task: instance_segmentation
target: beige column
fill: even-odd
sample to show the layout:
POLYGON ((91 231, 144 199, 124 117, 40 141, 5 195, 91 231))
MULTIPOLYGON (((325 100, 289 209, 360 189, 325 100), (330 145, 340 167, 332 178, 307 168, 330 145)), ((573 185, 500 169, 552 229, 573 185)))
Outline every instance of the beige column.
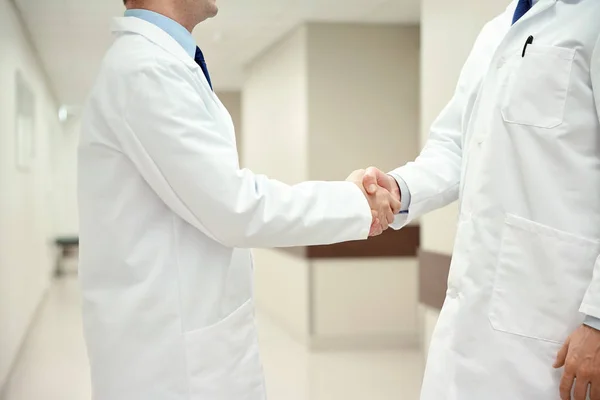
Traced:
MULTIPOLYGON (((375 165, 387 171, 414 158, 418 148, 418 108, 419 32, 418 27, 387 25, 308 24, 296 30, 253 62, 248 69, 248 79, 243 90, 243 165, 290 184, 306 180, 342 180, 354 169, 375 165)), ((329 249, 255 250, 257 300, 261 311, 277 321, 299 340, 314 348, 385 347, 414 344, 417 339, 417 266, 415 257, 382 256, 373 252, 369 257, 354 257, 361 254, 349 252, 344 256, 346 248, 329 249)))
MULTIPOLYGON (((452 96, 459 74, 477 36, 484 24, 506 8, 508 1, 484 0, 475 3, 470 0, 422 0, 421 38, 421 144, 425 144, 431 124, 452 96)), ((427 258, 441 261, 426 263, 429 269, 447 269, 454 242, 457 214, 457 206, 455 204, 425 216, 421 219, 422 237, 421 247, 424 252, 433 253, 437 256, 427 258)), ((426 355, 432 331, 439 315, 439 307, 432 304, 421 304, 421 310, 424 351, 426 355)), ((440 293, 421 293, 421 299, 440 296, 440 293)), ((440 274, 434 271, 426 277, 435 276, 440 279, 440 274)), ((425 286, 437 288, 444 286, 430 284, 425 286)))
MULTIPOLYGON (((242 165, 291 185, 308 179, 308 127, 307 84, 308 80, 307 34, 307 29, 303 27, 272 47, 248 67, 248 78, 242 91, 242 123, 243 129, 242 165)), ((284 251, 256 249, 254 253, 256 272, 256 298, 261 311, 274 319, 299 340, 306 341, 309 328, 309 260, 284 251)))
POLYGON ((242 101, 241 91, 217 91, 217 95, 224 106, 226 107, 230 114, 233 121, 235 127, 236 139, 238 149, 238 153, 242 154, 241 153, 242 143, 242 124, 241 120, 242 116, 242 108, 241 99, 242 101))

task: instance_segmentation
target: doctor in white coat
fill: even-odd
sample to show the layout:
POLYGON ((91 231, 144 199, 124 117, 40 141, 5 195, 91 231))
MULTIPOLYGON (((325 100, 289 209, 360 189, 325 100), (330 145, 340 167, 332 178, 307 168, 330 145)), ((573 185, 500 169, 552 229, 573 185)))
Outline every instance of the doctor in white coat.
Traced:
POLYGON ((80 279, 82 283, 84 330, 91 367, 93 400, 265 400, 265 391, 256 335, 252 289, 252 260, 249 248, 322 244, 363 239, 386 228, 401 204, 383 188, 374 195, 364 193, 361 171, 351 174, 349 182, 306 182, 292 187, 239 168, 232 119, 213 91, 206 63, 190 33, 196 24, 218 12, 214 0, 127 0, 127 15, 114 21, 115 42, 106 55, 83 116, 79 153, 80 279))
POLYGON ((375 182, 401 191, 402 205, 409 213, 398 216, 394 226, 398 228, 425 213, 460 199, 460 215, 446 298, 432 341, 421 396, 422 400, 520 400, 585 399, 587 391, 593 400, 600 399, 600 250, 600 0, 521 0, 512 2, 505 12, 484 26, 460 76, 455 95, 431 127, 430 137, 417 160, 388 174, 370 168, 363 182, 367 187, 375 182))

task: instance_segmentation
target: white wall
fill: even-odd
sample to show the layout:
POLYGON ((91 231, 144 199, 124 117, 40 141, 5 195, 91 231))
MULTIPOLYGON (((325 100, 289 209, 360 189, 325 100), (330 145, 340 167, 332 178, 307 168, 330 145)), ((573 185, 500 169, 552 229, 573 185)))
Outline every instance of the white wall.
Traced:
POLYGON ((419 148, 419 28, 415 26, 338 24, 310 24, 308 28, 308 57, 309 75, 308 88, 309 126, 309 178, 319 180, 334 180, 343 179, 353 170, 374 164, 385 171, 393 169, 415 158, 419 148))
MULTIPOLYGON (((475 4, 470 0, 422 0, 421 41, 421 144, 425 144, 431 124, 453 95, 459 74, 478 34, 485 23, 504 10, 508 4, 508 0, 481 0, 475 4)), ((458 209, 456 203, 445 208, 429 214, 421 218, 421 244, 424 249, 445 254, 452 254, 458 209)), ((427 308, 421 318, 424 324, 423 333, 423 343, 426 351, 438 313, 434 310, 427 308)))
POLYGON ((425 305, 421 305, 419 309, 421 323, 423 324, 422 329, 422 340, 421 342, 422 346, 423 358, 426 360, 428 356, 431 339, 440 314, 440 310, 425 305))
MULTIPOLYGON (((342 180, 353 170, 374 165, 385 171, 393 169, 415 158, 419 147, 419 28, 415 26, 338 24, 308 24, 308 46, 309 178, 315 180, 342 180)), ((333 345, 380 346, 410 345, 416 341, 417 321, 417 263, 415 258, 373 258, 371 259, 319 260, 311 262, 312 296, 312 328, 313 344, 317 347, 329 347, 333 345)))
POLYGON ((52 165, 53 193, 52 199, 53 203, 53 208, 52 218, 56 234, 62 236, 77 236, 79 229, 78 209, 77 198, 77 150, 80 126, 80 119, 77 115, 62 124, 62 131, 53 136, 51 152, 52 165))
POLYGON ((311 344, 314 349, 346 349, 350 348, 373 349, 397 348, 414 346, 418 343, 417 330, 417 288, 418 276, 417 261, 413 258, 357 258, 334 260, 316 260, 312 262, 312 318, 313 322, 311 344))
POLYGON ((302 182, 308 178, 308 164, 307 153, 308 149, 307 124, 307 56, 306 52, 307 34, 305 28, 300 28, 284 38, 249 67, 247 80, 244 85, 242 98, 243 120, 243 164, 256 171, 290 184, 302 182))
POLYGON ((51 196, 51 162, 49 154, 51 136, 61 132, 56 117, 56 107, 38 62, 25 36, 12 4, 7 0, 0 0, 0 195, 0 322, 0 388, 4 382, 35 311, 49 284, 53 258, 50 243, 53 233, 51 218, 51 203, 47 201, 51 196), (15 73, 20 70, 36 96, 35 158, 29 173, 19 172, 15 166, 15 73))
MULTIPOLYGON (((419 29, 415 27, 311 23, 293 32, 259 57, 249 68, 243 94, 243 166, 291 184, 306 180, 343 180, 353 170, 375 164, 385 170, 394 168, 414 158, 418 151, 419 29)), ((276 250, 256 249, 254 253, 256 269, 256 297, 260 309, 275 319, 297 338, 316 348, 347 347, 377 344, 394 345, 416 341, 417 266, 415 258, 320 260, 309 260, 276 250)))
POLYGON ((242 122, 241 118, 242 114, 242 97, 241 91, 220 91, 216 93, 220 100, 229 112, 233 121, 235 128, 236 140, 237 144, 238 152, 241 158, 242 133, 242 122))

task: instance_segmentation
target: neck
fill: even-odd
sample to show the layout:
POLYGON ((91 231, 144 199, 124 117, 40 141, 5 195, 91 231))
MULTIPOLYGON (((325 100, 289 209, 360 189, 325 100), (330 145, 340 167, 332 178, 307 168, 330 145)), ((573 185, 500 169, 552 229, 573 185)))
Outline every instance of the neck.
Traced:
POLYGON ((184 1, 178 0, 128 0, 127 5, 127 9, 143 9, 161 14, 177 22, 184 27, 191 33, 197 24, 207 18, 196 14, 184 1))

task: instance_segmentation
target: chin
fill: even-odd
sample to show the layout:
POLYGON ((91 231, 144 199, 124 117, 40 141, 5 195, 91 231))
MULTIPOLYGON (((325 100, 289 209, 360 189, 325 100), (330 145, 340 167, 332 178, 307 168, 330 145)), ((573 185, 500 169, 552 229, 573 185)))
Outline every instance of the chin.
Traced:
POLYGON ((218 13, 219 9, 216 3, 216 1, 211 1, 208 7, 208 10, 209 18, 215 17, 218 13))

